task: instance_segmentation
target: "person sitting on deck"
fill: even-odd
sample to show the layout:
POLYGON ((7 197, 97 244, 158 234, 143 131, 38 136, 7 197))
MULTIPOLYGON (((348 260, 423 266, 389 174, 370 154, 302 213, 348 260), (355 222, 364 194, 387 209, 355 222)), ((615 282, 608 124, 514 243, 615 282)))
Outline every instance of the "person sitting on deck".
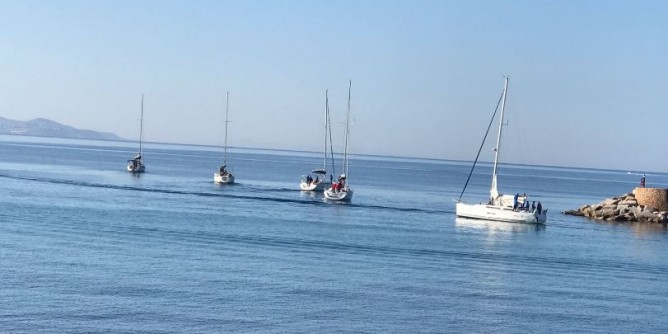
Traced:
POLYGON ((345 174, 342 174, 339 178, 338 186, 339 190, 345 190, 345 178, 346 180, 345 174))

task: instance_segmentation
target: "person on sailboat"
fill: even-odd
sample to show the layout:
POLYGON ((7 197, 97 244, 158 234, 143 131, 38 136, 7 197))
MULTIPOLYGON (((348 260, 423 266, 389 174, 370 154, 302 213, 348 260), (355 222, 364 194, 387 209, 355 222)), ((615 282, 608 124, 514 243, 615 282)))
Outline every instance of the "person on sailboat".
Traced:
POLYGON ((141 154, 137 154, 131 161, 133 169, 136 169, 140 164, 141 158, 141 154))
POLYGON ((538 214, 541 214, 542 210, 542 206, 541 202, 538 202, 536 208, 538 214))
POLYGON ((229 172, 226 171, 226 165, 222 165, 219 170, 220 175, 225 175, 229 172))
POLYGON ((519 193, 517 193, 514 195, 513 202, 513 210, 516 211, 518 207, 518 203, 519 193))

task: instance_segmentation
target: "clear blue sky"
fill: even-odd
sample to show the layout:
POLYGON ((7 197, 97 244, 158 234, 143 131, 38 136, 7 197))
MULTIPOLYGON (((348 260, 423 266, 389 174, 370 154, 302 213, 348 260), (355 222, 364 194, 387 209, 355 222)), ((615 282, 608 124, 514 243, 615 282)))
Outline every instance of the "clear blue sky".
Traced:
MULTIPOLYGON (((0 0, 0 116, 22 120, 43 117, 76 127, 113 132, 125 138, 137 138, 140 94, 146 93, 145 114, 146 140, 200 144, 222 144, 225 91, 230 90, 230 145, 320 151, 325 91, 328 87, 336 129, 335 148, 341 148, 348 79, 353 81, 351 150, 357 153, 472 160, 502 87, 503 74, 511 76, 504 161, 517 163, 663 171, 668 170, 668 160, 664 157, 668 117, 666 95, 668 75, 668 2, 664 1, 305 1, 63 1, 0 0)), ((482 157, 491 161, 491 142, 482 157)))

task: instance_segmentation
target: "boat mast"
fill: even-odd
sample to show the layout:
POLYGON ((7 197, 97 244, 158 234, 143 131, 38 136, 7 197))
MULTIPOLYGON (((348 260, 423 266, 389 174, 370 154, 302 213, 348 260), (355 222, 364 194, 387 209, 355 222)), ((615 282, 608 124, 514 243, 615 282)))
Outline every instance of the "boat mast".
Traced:
POLYGON ((331 161, 331 168, 330 177, 331 179, 332 175, 336 175, 335 168, 334 152, 333 148, 332 131, 331 123, 331 119, 329 111, 328 102, 327 104, 326 114, 327 120, 327 133, 329 136, 329 143, 330 149, 329 149, 331 161))
POLYGON ((329 116, 328 99, 328 90, 326 90, 326 103, 325 110, 326 108, 325 119, 325 123, 324 128, 325 126, 324 137, 324 141, 323 160, 323 171, 326 171, 327 167, 326 168, 327 160, 327 138, 328 120, 329 116))
POLYGON ((501 114, 499 124, 499 129, 497 139, 496 147, 494 149, 495 155, 492 178, 492 184, 490 192, 493 200, 499 195, 498 191, 497 180, 497 174, 499 155, 502 133, 503 125, 504 123, 505 107, 507 92, 509 78, 506 76, 505 78, 501 104, 501 114))
POLYGON ((143 122, 144 102, 144 95, 142 92, 141 103, 140 122, 140 127, 139 146, 139 155, 141 158, 142 151, 142 147, 143 127, 143 122))
POLYGON ((226 92, 226 101, 225 122, 225 127, 224 148, 224 161, 223 165, 227 165, 227 139, 228 125, 229 121, 228 120, 229 100, 229 97, 230 91, 226 92))
POLYGON ((351 80, 349 80, 349 90, 347 108, 346 129, 345 145, 344 150, 344 173, 346 176, 347 179, 349 175, 348 160, 348 152, 349 132, 350 110, 351 88, 351 80))

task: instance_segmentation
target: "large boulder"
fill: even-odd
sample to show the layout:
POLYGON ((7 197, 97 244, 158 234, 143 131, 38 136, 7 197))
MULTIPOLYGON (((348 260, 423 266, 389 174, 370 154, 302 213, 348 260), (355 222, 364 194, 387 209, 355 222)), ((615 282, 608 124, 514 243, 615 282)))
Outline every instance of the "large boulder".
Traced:
POLYGON ((657 215, 654 213, 650 211, 647 211, 643 210, 641 211, 637 211, 635 214, 635 215, 637 219, 642 221, 643 220, 651 221, 656 219, 657 215))
POLYGON ((604 200, 601 204, 604 206, 616 206, 620 201, 620 199, 616 197, 613 198, 604 200))
POLYGON ((585 216, 584 212, 583 212, 580 210, 568 210, 563 213, 567 215, 580 216, 585 216))
POLYGON ((657 218, 657 222, 665 224, 668 223, 668 212, 664 211, 662 211, 656 214, 657 218))
POLYGON ((619 202, 618 205, 636 206, 638 205, 637 199, 636 201, 634 197, 633 199, 625 199, 619 202))
POLYGON ((630 214, 625 214, 624 216, 627 222, 636 222, 639 220, 634 216, 636 215, 630 214))
POLYGON ((631 206, 627 205, 621 205, 621 204, 617 206, 616 211, 620 213, 617 214, 624 214, 629 212, 630 210, 631 212, 631 206))
POLYGON ((617 210, 613 207, 611 207, 605 206, 607 207, 603 207, 602 209, 595 212, 595 217, 602 219, 607 219, 612 217, 616 215, 615 210, 617 210))
POLYGON ((587 217, 592 217, 594 211, 592 207, 588 205, 586 205, 579 210, 582 214, 583 215, 587 217))
POLYGON ((614 217, 614 221, 621 222, 628 221, 627 217, 623 215, 619 215, 614 217))

